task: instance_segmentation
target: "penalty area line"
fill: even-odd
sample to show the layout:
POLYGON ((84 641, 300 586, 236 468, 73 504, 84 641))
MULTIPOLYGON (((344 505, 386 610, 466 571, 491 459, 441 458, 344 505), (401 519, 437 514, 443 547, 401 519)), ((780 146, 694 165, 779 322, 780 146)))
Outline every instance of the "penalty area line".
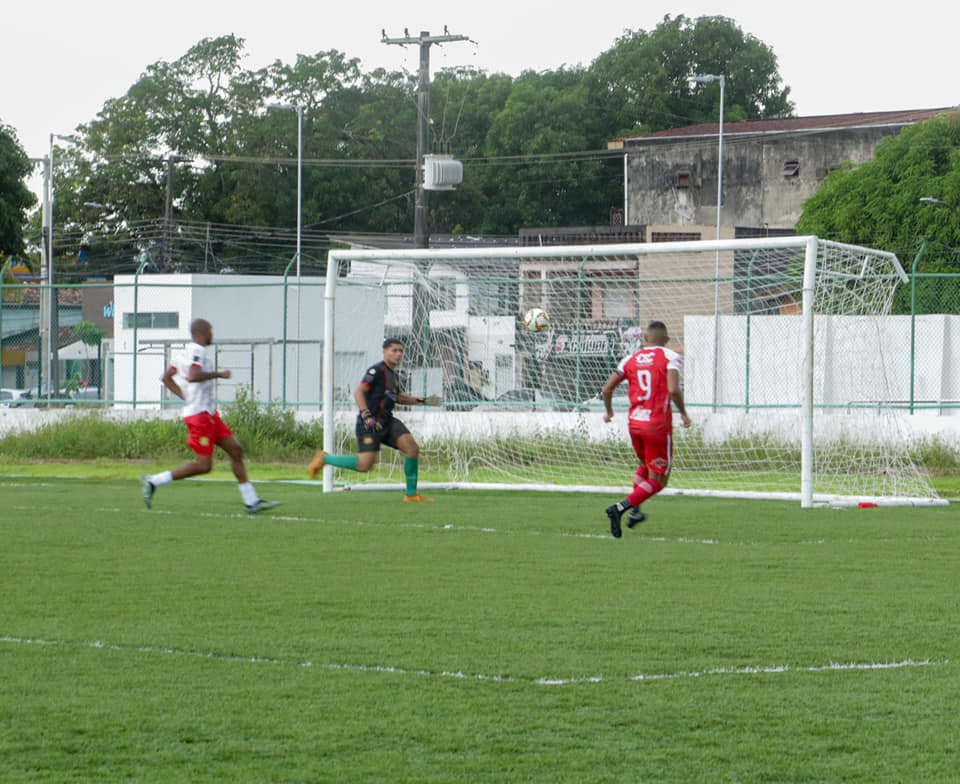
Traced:
POLYGON ((181 649, 159 646, 108 643, 103 641, 86 641, 52 640, 5 635, 0 637, 0 644, 55 647, 100 649, 125 653, 136 653, 173 656, 245 664, 314 668, 331 671, 385 674, 433 678, 527 684, 541 686, 561 686, 596 683, 633 682, 647 682, 728 676, 775 675, 794 673, 818 673, 886 670, 946 666, 951 660, 911 659, 882 662, 832 662, 821 665, 794 665, 748 666, 735 668, 721 667, 698 671, 684 671, 657 673, 641 673, 625 676, 577 676, 564 678, 547 676, 526 677, 445 670, 414 669, 395 666, 321 662, 181 649))

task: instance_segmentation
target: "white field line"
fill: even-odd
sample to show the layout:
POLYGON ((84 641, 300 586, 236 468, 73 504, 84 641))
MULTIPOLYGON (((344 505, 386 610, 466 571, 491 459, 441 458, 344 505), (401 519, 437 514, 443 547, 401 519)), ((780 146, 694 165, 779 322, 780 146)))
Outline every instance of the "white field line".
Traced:
MULTIPOLYGON (((411 523, 382 523, 351 519, 336 519, 265 513, 258 518, 292 522, 384 527, 395 529, 411 529, 510 535, 545 536, 613 541, 608 532, 580 533, 535 530, 520 530, 501 529, 485 526, 456 525, 452 524, 434 525, 411 523)), ((724 542, 714 539, 699 539, 684 537, 643 536, 634 534, 629 538, 651 542, 707 545, 758 546, 759 542, 724 542)), ((63 506, 9 505, 7 509, 23 512, 62 511, 63 506)), ((239 511, 235 513, 219 512, 203 512, 195 513, 198 517, 220 519, 247 518, 248 514, 239 511)), ((114 507, 98 507, 91 511, 98 513, 128 514, 131 510, 114 507)), ((156 515, 173 514, 170 510, 157 509, 143 510, 145 514, 156 515)), ((598 530, 603 531, 607 521, 598 522, 598 530)), ((818 542, 803 542, 800 544, 824 544, 823 539, 818 542)))
POLYGON ((561 686, 585 683, 603 683, 628 681, 641 682, 727 676, 773 675, 789 673, 813 673, 884 670, 946 666, 951 660, 909 660, 870 663, 854 662, 807 666, 785 665, 727 668, 723 667, 700 671, 682 671, 670 673, 640 673, 630 676, 612 678, 601 675, 564 678, 546 676, 538 677, 522 677, 421 669, 411 669, 387 665, 366 665, 342 663, 319 663, 310 661, 196 651, 154 646, 123 645, 97 641, 90 642, 16 637, 6 635, 0 637, 0 643, 15 645, 51 646, 100 649, 126 653, 130 652, 157 655, 165 655, 259 665, 274 665, 350 672, 391 674, 395 675, 528 684, 544 686, 561 686))
MULTIPOLYGON (((607 520, 598 521, 597 532, 570 532, 543 530, 522 530, 454 524, 434 525, 415 523, 387 523, 354 519, 330 518, 290 515, 269 511, 257 518, 289 522, 351 526, 365 526, 395 529, 411 529, 450 532, 470 532, 511 536, 551 536, 615 542, 606 530, 607 520)), ((755 548, 770 545, 770 542, 737 540, 703 539, 684 537, 646 536, 636 531, 626 535, 626 539, 654 543, 708 545, 755 548)), ((7 510, 22 512, 63 512, 63 506, 15 505, 6 505, 7 510)), ((232 512, 194 512, 199 517, 216 519, 243 519, 249 516, 243 511, 232 512)), ((98 513, 130 514, 130 508, 99 507, 91 510, 98 513)), ((829 541, 823 538, 787 543, 799 546, 825 546, 829 541)), ((144 508, 137 511, 150 515, 173 515, 173 510, 155 508, 148 510, 144 508)), ((840 543, 856 544, 858 540, 840 538, 832 541, 833 545, 840 543)), ((900 541, 892 538, 879 538, 870 540, 875 544, 900 541)))
MULTIPOLYGON (((291 522, 381 527, 396 529, 413 529, 449 532, 471 532, 489 534, 536 536, 554 536, 615 542, 606 530, 607 520, 597 520, 597 533, 560 532, 545 530, 519 530, 503 529, 486 526, 457 525, 453 524, 435 525, 412 523, 383 523, 352 519, 335 519, 282 514, 269 512, 257 518, 291 522)), ((641 541, 671 544, 720 545, 739 547, 754 547, 761 546, 760 542, 736 541, 722 541, 718 539, 702 539, 683 537, 646 536, 634 532, 627 538, 641 541)), ((7 505, 7 509, 20 512, 63 511, 63 506, 7 505)), ((231 512, 205 512, 193 513, 200 517, 218 519, 232 519, 249 517, 244 511, 231 512)), ((116 507, 98 507, 91 511, 99 513, 129 514, 130 510, 116 507)), ((169 509, 137 510, 152 515, 169 515, 174 513, 169 509)), ((822 539, 796 543, 802 545, 823 545, 827 542, 822 539)))

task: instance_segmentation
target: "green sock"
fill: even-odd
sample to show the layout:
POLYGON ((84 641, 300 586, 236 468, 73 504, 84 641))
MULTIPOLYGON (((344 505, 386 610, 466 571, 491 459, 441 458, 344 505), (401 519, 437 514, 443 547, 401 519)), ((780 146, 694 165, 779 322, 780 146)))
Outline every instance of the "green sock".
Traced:
POLYGON ((354 455, 326 455, 324 459, 325 463, 339 468, 348 469, 356 471, 358 464, 358 458, 354 455))
POLYGON ((406 480, 406 495, 411 496, 416 494, 418 481, 418 458, 405 457, 404 462, 404 472, 406 480))

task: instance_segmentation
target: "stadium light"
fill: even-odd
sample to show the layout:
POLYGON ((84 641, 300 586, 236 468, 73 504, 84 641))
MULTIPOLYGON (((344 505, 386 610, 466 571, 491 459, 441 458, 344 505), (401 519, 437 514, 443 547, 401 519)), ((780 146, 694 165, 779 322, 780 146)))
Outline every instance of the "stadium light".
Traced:
POLYGON ((955 212, 960 218, 960 208, 957 207, 947 202, 931 196, 919 197, 919 200, 921 202, 939 205, 947 207, 955 212))
POLYGON ((303 106, 286 103, 272 103, 267 105, 267 109, 292 110, 297 112, 298 125, 297 148, 297 225, 296 248, 296 274, 299 282, 301 275, 302 213, 302 134, 303 106))
MULTIPOLYGON (((300 400, 301 358, 301 352, 302 348, 300 344, 301 332, 301 264, 302 242, 302 148, 303 106, 287 103, 270 103, 266 108, 271 109, 297 111, 298 132, 297 137, 297 219, 296 244, 297 309, 297 381, 296 381, 298 400, 300 400)), ((284 346, 284 365, 286 362, 287 351, 284 346)), ((286 383, 286 373, 284 369, 284 386, 286 383)), ((284 325, 288 316, 284 313, 284 325)), ((283 290, 286 298, 286 283, 283 290)))
POLYGON ((720 83, 718 146, 718 169, 716 235, 716 239, 720 239, 722 192, 722 172, 723 138, 725 79, 724 75, 702 74, 689 77, 689 81, 699 84, 707 84, 716 82, 720 83))
MULTIPOLYGON (((720 240, 721 226, 723 160, 723 134, 725 79, 725 75, 701 74, 689 77, 689 81, 698 84, 707 84, 719 82, 720 87, 718 140, 717 189, 716 240, 720 240)), ((713 387, 713 403, 716 404, 718 395, 719 320, 719 289, 720 267, 720 254, 718 249, 716 253, 715 288, 714 360, 713 387)))

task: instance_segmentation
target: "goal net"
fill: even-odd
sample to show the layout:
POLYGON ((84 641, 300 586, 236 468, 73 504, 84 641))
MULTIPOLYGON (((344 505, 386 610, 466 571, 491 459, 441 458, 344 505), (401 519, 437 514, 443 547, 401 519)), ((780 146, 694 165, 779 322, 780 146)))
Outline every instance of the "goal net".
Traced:
MULTIPOLYGON (((823 502, 929 503, 937 500, 931 484, 914 462, 905 414, 896 407, 910 381, 906 337, 889 316, 895 287, 907 279, 894 254, 803 237, 762 239, 533 248, 330 252, 325 297, 326 335, 333 336, 334 314, 341 300, 369 334, 400 338, 406 346, 401 372, 406 393, 441 399, 439 406, 397 410, 421 446, 421 484, 534 486, 622 491, 630 486, 637 462, 627 436, 627 383, 616 389, 613 422, 604 423, 600 389, 621 359, 639 349, 646 323, 663 320, 672 336, 669 345, 684 355, 683 389, 692 426, 684 430, 675 416, 673 469, 667 492, 797 498, 806 506, 823 502), (538 333, 525 328, 523 314, 534 307, 547 313, 547 325, 538 333)), ((336 336, 325 341, 323 370, 324 448, 335 453, 356 451, 354 390, 366 368, 381 358, 379 343, 371 343, 368 353, 338 352, 336 336)), ((367 476, 326 468, 325 487, 402 482, 402 457, 385 448, 378 468, 367 476)))

